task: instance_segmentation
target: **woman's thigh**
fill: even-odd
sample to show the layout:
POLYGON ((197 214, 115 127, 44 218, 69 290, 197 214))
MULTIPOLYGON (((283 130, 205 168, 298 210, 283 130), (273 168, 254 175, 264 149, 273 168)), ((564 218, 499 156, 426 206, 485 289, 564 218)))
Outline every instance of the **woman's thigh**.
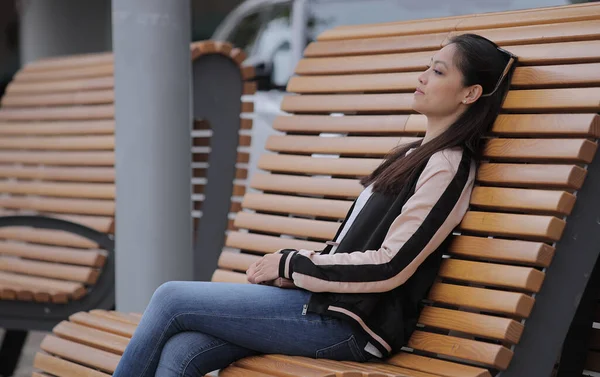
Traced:
POLYGON ((228 342, 262 353, 278 353, 326 358, 364 360, 368 354, 362 350, 366 344, 364 336, 348 323, 338 319, 305 312, 304 307, 310 299, 310 292, 297 289, 282 289, 275 287, 261 285, 199 282, 171 282, 163 285, 156 292, 144 317, 151 317, 161 323, 147 323, 147 325, 160 327, 167 326, 169 335, 186 331, 194 331, 210 335, 228 342))

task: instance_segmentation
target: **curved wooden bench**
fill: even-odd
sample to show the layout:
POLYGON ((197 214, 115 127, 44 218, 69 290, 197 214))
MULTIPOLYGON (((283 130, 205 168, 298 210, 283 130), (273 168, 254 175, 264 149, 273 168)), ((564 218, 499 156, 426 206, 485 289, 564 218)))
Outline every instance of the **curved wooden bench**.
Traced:
MULTIPOLYGON (((285 98, 281 108, 290 114, 276 118, 274 128, 283 133, 269 138, 258 165, 264 171, 250 178, 253 191, 246 194, 234 222, 235 229, 229 232, 213 281, 246 283, 244 270, 262 255, 287 247, 319 250, 332 238, 355 197, 362 191, 357 178, 369 173, 393 146, 423 136, 426 118, 412 112, 410 105, 418 74, 449 36, 469 30, 490 37, 521 57, 501 115, 489 133, 470 208, 456 232, 435 284, 426 299, 418 326, 406 348, 383 362, 357 363, 271 355, 242 359, 220 372, 220 376, 342 376, 489 377, 493 375, 514 376, 550 376, 577 305, 566 305, 583 292, 590 272, 598 256, 597 244, 600 240, 597 219, 600 203, 596 200, 600 184, 600 162, 596 152, 600 128, 600 48, 600 5, 594 4, 462 17, 336 28, 326 32, 307 48, 287 89, 294 94, 285 98)), ((112 373, 139 319, 139 315, 105 311, 75 314, 57 326, 43 342, 34 366, 53 376, 66 377, 85 372, 104 377, 112 373)))
MULTIPOLYGON (((97 308, 114 309, 114 215, 115 211, 113 69, 112 54, 93 54, 41 60, 28 65, 18 72, 1 100, 0 117, 0 194, 0 232, 0 327, 16 331, 24 338, 27 330, 48 330, 75 312, 97 308), (51 219, 69 221, 56 229, 38 229, 35 222, 24 221, 15 215, 46 217, 45 227, 60 223, 51 219), (95 231, 96 239, 81 236, 82 226, 95 231)), ((192 158, 194 197, 194 227, 197 236, 203 234, 199 221, 205 197, 228 195, 207 211, 212 218, 222 218, 220 232, 225 233, 231 197, 240 197, 244 191, 252 121, 246 114, 253 111, 251 103, 241 95, 255 93, 252 70, 242 66, 245 54, 228 44, 205 41, 191 44, 195 96, 192 158), (219 105, 201 103, 218 89, 219 105), (228 117, 220 116, 224 106, 228 117), (212 143, 220 145, 211 152, 212 143), (232 165, 225 170, 222 164, 232 165)), ((0 356, 16 360, 20 347, 15 347, 14 340, 0 351, 0 356)), ((221 246, 213 247, 214 263, 206 278, 211 278, 221 246)), ((1 366, 0 375, 6 371, 1 366)), ((14 332, 7 339, 16 337, 14 332)))

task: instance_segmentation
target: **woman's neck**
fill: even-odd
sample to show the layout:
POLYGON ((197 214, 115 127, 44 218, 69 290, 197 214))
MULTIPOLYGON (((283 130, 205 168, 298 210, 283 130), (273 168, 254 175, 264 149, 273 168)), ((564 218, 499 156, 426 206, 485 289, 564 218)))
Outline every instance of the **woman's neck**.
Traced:
POLYGON ((458 118, 461 114, 453 114, 448 116, 440 117, 427 116, 427 122, 426 133, 424 137, 421 145, 422 145, 432 140, 436 137, 440 135, 448 129, 458 118))

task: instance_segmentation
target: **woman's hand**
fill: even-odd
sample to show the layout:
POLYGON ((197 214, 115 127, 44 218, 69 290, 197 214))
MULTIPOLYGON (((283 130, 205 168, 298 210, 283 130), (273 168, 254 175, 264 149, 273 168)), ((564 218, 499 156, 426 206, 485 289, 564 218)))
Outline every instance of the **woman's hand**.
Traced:
POLYGON ((274 280, 279 277, 279 266, 282 255, 280 254, 270 254, 265 256, 256 262, 251 265, 248 269, 246 273, 248 281, 253 284, 258 284, 274 280))

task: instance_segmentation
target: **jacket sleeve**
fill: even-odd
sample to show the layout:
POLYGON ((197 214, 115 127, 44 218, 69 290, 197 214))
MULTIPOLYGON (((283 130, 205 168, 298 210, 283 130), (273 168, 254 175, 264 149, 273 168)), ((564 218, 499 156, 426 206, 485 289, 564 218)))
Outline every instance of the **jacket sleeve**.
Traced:
POLYGON ((473 183, 474 170, 469 161, 452 166, 447 159, 441 160, 437 163, 430 161, 419 178, 415 192, 403 207, 401 213, 392 223, 380 248, 376 250, 359 251, 349 253, 319 254, 314 251, 287 249, 281 251, 282 256, 279 268, 279 276, 293 280, 296 286, 315 292, 358 293, 368 293, 389 291, 403 284, 432 252, 436 250, 460 222, 467 210, 473 183))

